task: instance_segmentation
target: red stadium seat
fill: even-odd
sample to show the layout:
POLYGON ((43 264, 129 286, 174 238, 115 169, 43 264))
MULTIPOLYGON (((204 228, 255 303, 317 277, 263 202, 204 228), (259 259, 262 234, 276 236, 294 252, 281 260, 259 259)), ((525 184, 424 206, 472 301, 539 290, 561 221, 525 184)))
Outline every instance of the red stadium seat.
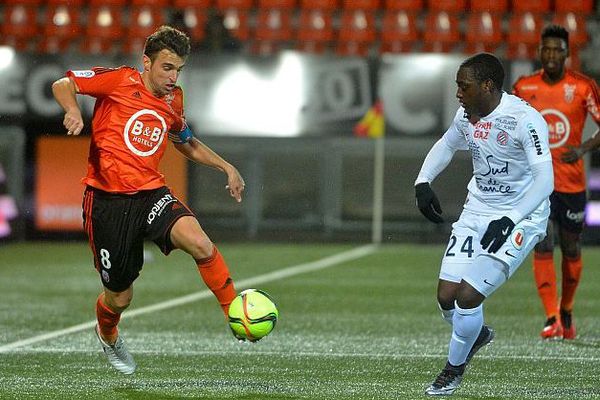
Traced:
POLYGON ((224 15, 224 24, 227 29, 232 33, 232 35, 241 40, 247 40, 249 36, 248 11, 243 9, 228 8, 224 10, 223 17, 224 15))
POLYGON ((46 2, 43 0, 5 0, 1 3, 5 6, 13 6, 17 5, 22 6, 36 6, 46 2))
POLYGON ((488 12, 503 13, 508 11, 508 0, 470 0, 470 8, 472 12, 488 12))
POLYGON ((129 0, 89 0, 89 5, 92 7, 111 6, 122 7, 126 6, 129 2, 129 0))
POLYGON ((258 0, 258 8, 267 9, 291 9, 295 8, 297 4, 297 0, 258 0))
POLYGON ((332 12, 326 10, 316 9, 302 9, 300 13, 299 24, 296 37, 297 41, 297 48, 302 51, 313 53, 322 53, 327 51, 329 44, 333 41, 334 36, 332 12))
POLYGON ((512 0, 512 8, 513 12, 522 13, 526 12, 537 13, 545 13, 550 11, 550 0, 529 0, 525 1, 521 0, 512 0))
POLYGON ((90 7, 88 14, 87 23, 85 30, 85 36, 81 43, 81 51, 85 53, 102 54, 114 50, 115 42, 123 38, 124 30, 122 23, 123 21, 123 12, 121 7, 111 6, 100 6, 98 7, 90 7))
POLYGON ((190 8, 203 9, 207 9, 212 5, 213 1, 214 0, 174 0, 173 2, 173 6, 177 9, 190 8))
POLYGON ((452 51, 456 44, 460 42, 461 38, 459 27, 459 21, 457 15, 442 11, 440 12, 431 12, 427 14, 425 19, 424 42, 424 52, 448 52, 452 51))
POLYGON ((46 3, 49 6, 61 6, 59 5, 68 6, 74 8, 82 6, 86 3, 84 0, 47 0, 46 3))
POLYGON ((342 6, 344 9, 359 10, 375 10, 379 8, 380 4, 380 0, 342 0, 342 6))
POLYGON ((428 7, 430 11, 437 11, 451 13, 458 13, 463 12, 466 8, 466 0, 428 0, 428 7))
POLYGON ((381 35, 382 52, 388 52, 395 53, 411 51, 419 39, 419 35, 417 25, 417 17, 415 12, 400 11, 387 11, 383 17, 381 35))
POLYGON ((500 14, 484 12, 478 13, 470 13, 467 19, 467 26, 470 27, 466 30, 465 39, 466 45, 465 52, 470 53, 475 53, 484 51, 493 53, 503 42, 503 35, 501 23, 502 19, 500 14))
POLYGON ((82 32, 80 8, 63 5, 49 5, 46 10, 44 27, 43 28, 44 35, 43 39, 38 46, 38 51, 49 53, 56 53, 67 50, 75 40, 79 38, 82 32))
POLYGON ((291 41, 293 36, 291 21, 292 14, 291 10, 276 9, 259 9, 257 16, 257 24, 251 49, 253 53, 264 55, 272 54, 281 48, 285 42, 291 41))
POLYGON ((339 33, 337 41, 336 53, 346 55, 357 55, 364 56, 368 55, 370 45, 374 42, 376 38, 375 17, 373 12, 368 12, 361 10, 344 10, 341 15, 339 33))
POLYGON ((176 23, 172 20, 169 24, 187 33, 193 42, 198 42, 204 38, 205 34, 205 27, 208 16, 208 10, 203 7, 198 7, 191 6, 187 7, 181 8, 178 11, 178 18, 176 23))
POLYGON ((559 13, 566 13, 570 12, 579 13, 589 13, 593 11, 594 5, 594 0, 578 0, 560 1, 556 0, 555 3, 555 11, 559 13))
POLYGON ((527 12, 525 13, 513 13, 510 18, 509 23, 509 27, 507 36, 508 46, 508 50, 507 54, 509 58, 522 58, 531 59, 536 57, 537 48, 539 45, 541 31, 543 24, 543 17, 539 14, 527 12))
POLYGON ((170 0, 131 0, 131 5, 135 7, 165 7, 169 6, 170 0))
POLYGON ((414 11, 421 11, 424 7, 424 0, 385 0, 384 7, 387 10, 414 11))
POLYGON ((300 0, 300 9, 315 9, 330 10, 334 10, 338 8, 338 0, 300 0))
POLYGON ((37 7, 33 6, 17 5, 8 5, 3 8, 3 22, 0 26, 1 39, 2 43, 13 47, 19 50, 28 50, 33 41, 37 36, 38 31, 37 18, 37 7))
POLYGON ((222 10, 228 9, 247 10, 253 7, 253 0, 216 0, 216 7, 222 10))
POLYGON ((126 34, 126 38, 123 44, 123 51, 132 54, 142 53, 146 38, 151 34, 156 31, 156 29, 165 23, 165 17, 161 11, 162 7, 144 6, 140 7, 132 7, 130 11, 128 28, 126 34))
POLYGON ((571 49, 574 47, 584 46, 589 40, 586 23, 586 17, 582 14, 578 14, 571 12, 566 13, 555 14, 552 20, 553 23, 560 25, 567 29, 569 33, 569 42, 571 49))

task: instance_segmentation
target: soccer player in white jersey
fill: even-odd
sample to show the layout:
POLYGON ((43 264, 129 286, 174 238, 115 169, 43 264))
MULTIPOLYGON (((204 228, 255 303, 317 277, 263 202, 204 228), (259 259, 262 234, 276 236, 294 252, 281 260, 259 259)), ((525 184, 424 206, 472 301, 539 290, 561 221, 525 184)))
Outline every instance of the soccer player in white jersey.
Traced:
POLYGON ((442 371, 426 390, 427 395, 451 395, 459 386, 467 364, 479 349, 492 341, 495 332, 484 324, 482 302, 510 278, 536 244, 544 238, 549 214, 549 196, 553 190, 553 173, 548 141, 547 125, 540 113, 519 98, 502 91, 504 71, 500 62, 493 54, 479 53, 465 60, 458 69, 456 80, 458 89, 456 95, 461 105, 451 125, 440 140, 435 143, 427 155, 415 183, 417 206, 428 219, 436 223, 443 222, 440 204, 430 184, 449 163, 457 150, 470 150, 473 164, 473 175, 468 185, 468 194, 461 216, 452 226, 452 233, 442 260, 438 283, 437 298, 443 317, 452 327, 448 359, 442 371))

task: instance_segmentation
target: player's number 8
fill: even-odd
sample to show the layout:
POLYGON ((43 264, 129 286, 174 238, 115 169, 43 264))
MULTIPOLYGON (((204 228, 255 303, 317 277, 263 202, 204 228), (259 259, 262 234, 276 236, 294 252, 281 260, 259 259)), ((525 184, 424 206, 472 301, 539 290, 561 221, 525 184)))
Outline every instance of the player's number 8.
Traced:
POLYGON ((109 259, 110 255, 109 251, 103 248, 100 251, 100 259, 102 266, 106 269, 110 269, 111 267, 111 263, 109 259))

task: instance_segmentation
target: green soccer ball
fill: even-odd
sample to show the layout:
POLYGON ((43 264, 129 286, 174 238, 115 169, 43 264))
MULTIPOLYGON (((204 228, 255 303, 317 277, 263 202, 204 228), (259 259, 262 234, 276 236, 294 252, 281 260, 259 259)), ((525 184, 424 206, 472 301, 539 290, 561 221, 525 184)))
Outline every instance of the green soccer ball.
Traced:
POLYGON ((268 335, 274 328, 278 319, 279 315, 278 309, 272 299, 266 292, 255 289, 247 289, 238 294, 232 302, 230 306, 228 315, 229 325, 235 337, 240 340, 247 340, 251 342, 255 342, 268 335))

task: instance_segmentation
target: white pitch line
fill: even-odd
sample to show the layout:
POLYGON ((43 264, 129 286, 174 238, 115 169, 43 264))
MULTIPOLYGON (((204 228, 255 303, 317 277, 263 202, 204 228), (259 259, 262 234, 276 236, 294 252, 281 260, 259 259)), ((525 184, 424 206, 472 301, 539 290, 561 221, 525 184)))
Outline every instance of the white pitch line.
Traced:
MULTIPOLYGON (((294 357, 335 358, 354 358, 377 359, 443 359, 448 357, 447 353, 432 354, 420 353, 372 353, 332 352, 328 351, 324 352, 315 352, 297 351, 293 350, 294 357)), ((600 357, 588 357, 561 355, 550 356, 538 355, 513 355, 499 354, 489 355, 477 353, 477 359, 486 359, 491 360, 500 359, 504 360, 547 361, 556 361, 561 360, 567 362, 596 362, 600 361, 600 357)), ((225 350, 184 350, 175 350, 168 353, 173 356, 183 356, 187 357, 194 356, 238 356, 256 357, 256 353, 225 350)), ((20 350, 19 354, 38 354, 42 353, 49 354, 80 353, 83 354, 91 352, 89 349, 62 349, 46 347, 32 349, 20 350)), ((291 352, 287 350, 283 351, 267 351, 260 349, 260 356, 289 357, 291 352)), ((135 354, 144 355, 164 355, 164 351, 160 351, 144 349, 137 349, 135 354)), ((246 346, 246 344, 241 344, 241 346, 246 346)), ((501 349, 497 351, 502 351, 505 349, 501 349)))
MULTIPOLYGON (((238 288, 250 287, 256 285, 279 280, 301 274, 324 269, 346 262, 361 258, 371 254, 378 248, 373 244, 363 246, 347 251, 329 256, 313 262, 305 263, 235 282, 238 288)), ((198 292, 129 311, 123 312, 121 319, 128 318, 153 312, 175 307, 200 300, 211 297, 213 292, 206 290, 198 292)), ((4 353, 25 346, 89 329, 95 326, 96 320, 75 325, 67 328, 46 333, 0 346, 0 353, 4 353)))

